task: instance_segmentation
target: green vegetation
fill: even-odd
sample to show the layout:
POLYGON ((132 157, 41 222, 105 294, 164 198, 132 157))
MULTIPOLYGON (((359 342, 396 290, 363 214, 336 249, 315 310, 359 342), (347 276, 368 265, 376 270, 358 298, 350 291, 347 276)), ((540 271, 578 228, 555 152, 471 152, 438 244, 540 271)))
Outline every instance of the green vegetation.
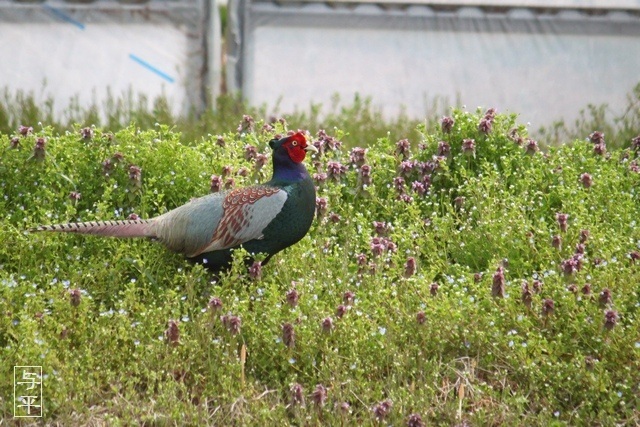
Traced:
MULTIPOLYGON (((277 115, 268 115, 266 107, 250 107, 239 96, 223 95, 214 100, 214 109, 208 110, 199 116, 192 114, 185 117, 175 115, 166 99, 162 97, 150 100, 146 96, 129 93, 125 96, 110 96, 100 104, 96 104, 86 109, 79 106, 75 99, 66 107, 64 118, 56 118, 53 99, 39 104, 32 94, 21 92, 13 93, 6 89, 0 95, 0 132, 10 135, 14 134, 19 126, 26 124, 36 127, 39 122, 51 127, 52 134, 62 134, 78 124, 94 125, 113 132, 133 124, 141 130, 155 129, 157 123, 171 125, 172 130, 178 133, 183 143, 190 144, 207 136, 216 136, 233 130, 245 115, 264 118, 270 122, 278 119, 277 115)), ((310 105, 309 111, 299 111, 285 116, 289 128, 320 129, 332 130, 336 128, 349 133, 349 144, 365 146, 388 134, 392 139, 409 138, 416 140, 419 136, 415 128, 421 121, 410 119, 404 115, 391 119, 385 119, 381 110, 373 108, 371 101, 357 96, 353 101, 342 107, 338 106, 340 99, 336 96, 332 105, 324 108, 320 105, 310 105)))
MULTIPOLYGON (((43 223, 158 215, 210 190, 210 175, 231 171, 229 185, 244 186, 267 178, 269 168, 260 169, 243 155, 248 144, 267 154, 269 138, 285 131, 284 123, 243 120, 244 132, 236 132, 242 111, 233 124, 208 122, 199 129, 206 137, 186 136, 152 114, 147 126, 120 128, 40 127, 28 111, 0 135, 0 242, 0 417, 12 420, 13 365, 43 365, 45 422, 63 425, 530 425, 632 425, 640 422, 640 330, 638 286, 640 275, 638 138, 629 149, 613 149, 599 132, 542 153, 515 116, 454 110, 450 121, 423 123, 410 132, 399 121, 390 136, 378 130, 388 126, 365 103, 337 115, 346 129, 310 127, 322 154, 306 162, 319 185, 318 218, 306 239, 277 255, 254 280, 245 273, 240 256, 232 271, 217 278, 149 241, 29 233, 24 230, 43 223), (141 168, 141 182, 131 174, 131 165, 141 168)), ((227 120, 237 103, 221 106, 227 120)), ((290 128, 302 127, 294 118, 288 118, 290 128)))

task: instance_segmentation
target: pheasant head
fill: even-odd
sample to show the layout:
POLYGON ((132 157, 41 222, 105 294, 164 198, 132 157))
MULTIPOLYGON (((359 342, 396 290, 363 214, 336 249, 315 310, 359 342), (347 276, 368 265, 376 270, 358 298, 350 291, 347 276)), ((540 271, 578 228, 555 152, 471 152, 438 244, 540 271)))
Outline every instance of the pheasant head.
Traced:
POLYGON ((279 139, 272 139, 269 144, 273 151, 273 177, 276 179, 297 180, 306 178, 308 175, 302 163, 306 156, 307 152, 317 152, 316 146, 308 143, 304 134, 299 132, 292 135, 279 139))

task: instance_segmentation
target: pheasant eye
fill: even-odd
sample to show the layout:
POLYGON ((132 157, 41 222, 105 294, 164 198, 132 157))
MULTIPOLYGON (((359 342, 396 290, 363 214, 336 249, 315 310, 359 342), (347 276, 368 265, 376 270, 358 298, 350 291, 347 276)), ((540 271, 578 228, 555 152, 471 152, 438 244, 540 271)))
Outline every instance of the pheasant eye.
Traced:
POLYGON ((294 147, 298 145, 298 142, 294 140, 293 142, 292 140, 292 146, 294 146, 294 147))

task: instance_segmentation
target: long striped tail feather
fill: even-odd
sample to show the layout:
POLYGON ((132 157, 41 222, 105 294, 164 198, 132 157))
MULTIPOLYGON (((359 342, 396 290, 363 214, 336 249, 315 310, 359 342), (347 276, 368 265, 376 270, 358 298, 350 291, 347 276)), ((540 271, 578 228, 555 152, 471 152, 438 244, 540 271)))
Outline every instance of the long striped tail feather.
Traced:
POLYGON ((77 222, 38 226, 29 230, 31 232, 63 232, 115 237, 123 238, 146 237, 155 237, 150 225, 154 220, 114 220, 112 221, 99 221, 77 222))

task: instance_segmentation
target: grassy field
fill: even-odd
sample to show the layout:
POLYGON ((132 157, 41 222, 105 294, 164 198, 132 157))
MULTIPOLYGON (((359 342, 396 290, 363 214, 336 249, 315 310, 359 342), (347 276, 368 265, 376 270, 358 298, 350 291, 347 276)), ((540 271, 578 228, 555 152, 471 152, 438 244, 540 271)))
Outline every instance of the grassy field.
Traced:
POLYGON ((69 221, 154 216, 210 191, 212 174, 220 176, 227 187, 240 187, 267 179, 271 171, 246 156, 249 145, 268 155, 268 139, 300 124, 294 117, 285 122, 241 119, 208 137, 185 136, 161 120, 159 125, 99 128, 16 122, 0 136, 0 242, 0 425, 28 425, 14 417, 13 365, 42 365, 44 423, 52 425, 462 425, 640 425, 640 249, 639 138, 609 139, 594 128, 577 140, 542 151, 515 117, 488 111, 453 110, 444 121, 383 123, 364 104, 342 115, 343 127, 308 128, 321 153, 306 163, 318 186, 317 218, 308 236, 263 267, 260 277, 250 277, 239 260, 228 274, 215 278, 151 241, 26 233, 34 225, 69 221))

